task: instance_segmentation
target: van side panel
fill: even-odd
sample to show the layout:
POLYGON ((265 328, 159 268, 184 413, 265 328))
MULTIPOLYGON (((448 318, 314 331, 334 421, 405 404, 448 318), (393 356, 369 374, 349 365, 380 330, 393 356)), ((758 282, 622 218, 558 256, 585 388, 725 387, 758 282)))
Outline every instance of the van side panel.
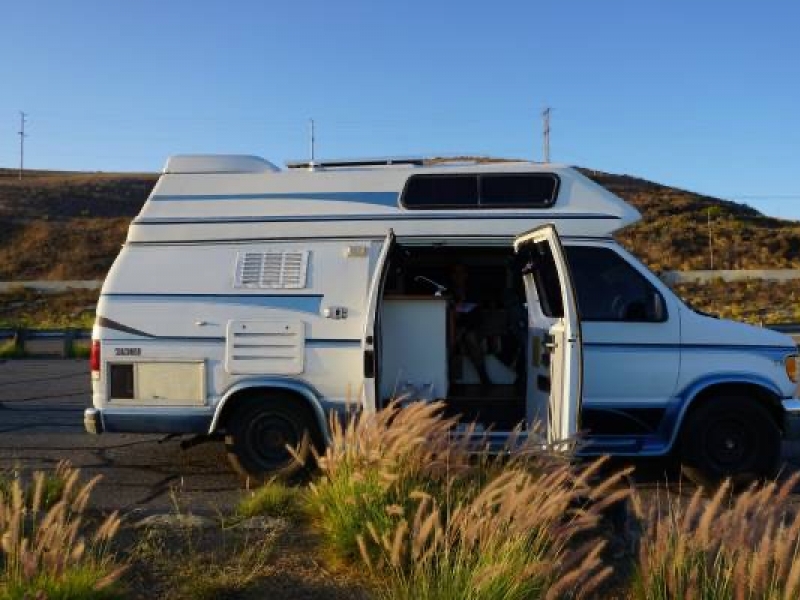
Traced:
POLYGON ((136 414, 136 407, 147 406, 148 421, 161 409, 212 417, 216 403, 238 383, 254 376, 247 364, 258 360, 277 365, 286 360, 287 336, 278 335, 290 325, 302 355, 283 371, 277 368, 262 374, 293 376, 311 385, 332 404, 354 401, 363 378, 361 343, 371 255, 380 243, 373 240, 196 244, 126 244, 104 284, 98 306, 94 337, 101 341, 104 367, 100 379, 94 382, 94 406, 103 410, 105 418, 115 413, 136 414), (169 399, 106 397, 111 366, 166 361, 198 362, 203 365, 205 398, 198 406, 171 408, 169 399), (275 279, 275 261, 287 256, 283 269, 300 252, 307 258, 304 278, 275 279), (244 255, 250 260, 247 277, 242 277, 244 255), (232 331, 238 332, 236 341, 231 340, 232 331))

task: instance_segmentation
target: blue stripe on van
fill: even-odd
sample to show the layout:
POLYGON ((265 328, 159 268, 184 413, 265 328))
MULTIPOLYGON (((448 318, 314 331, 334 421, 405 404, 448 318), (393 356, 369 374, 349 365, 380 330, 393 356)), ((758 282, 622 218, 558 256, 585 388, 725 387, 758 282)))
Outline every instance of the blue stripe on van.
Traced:
POLYGON ((398 192, 392 192, 286 192, 280 193, 233 194, 170 195, 154 195, 149 199, 156 202, 175 201, 264 200, 315 200, 356 202, 384 206, 398 206, 398 192))
POLYGON ((463 211, 459 213, 435 214, 418 212, 399 212, 364 214, 310 215, 295 215, 263 217, 259 216, 217 217, 202 219, 194 217, 160 217, 140 218, 133 221, 134 225, 212 224, 271 223, 296 222, 368 221, 414 221, 437 220, 518 220, 543 219, 550 221, 573 220, 617 220, 621 217, 614 215, 582 214, 559 214, 551 212, 530 213, 524 212, 497 214, 488 214, 484 212, 463 211))
MULTIPOLYGON (((152 341, 180 341, 221 343, 226 341, 226 337, 202 336, 168 336, 154 335, 143 332, 137 333, 131 330, 128 330, 123 332, 150 338, 152 341)), ((334 338, 306 338, 304 344, 308 347, 360 347, 362 340, 358 339, 334 338)), ((109 342, 130 342, 131 338, 115 338, 104 337, 102 341, 109 342)), ((119 329, 106 325, 105 327, 109 329, 119 329)))
POLYGON ((309 313, 319 315, 323 296, 319 294, 219 294, 181 294, 159 293, 146 294, 106 293, 103 297, 120 297, 133 302, 144 303, 169 302, 176 301, 185 302, 210 300, 217 304, 256 306, 264 308, 286 310, 309 313))
POLYGON ((731 352, 742 352, 758 354, 774 359, 783 359, 787 353, 797 353, 797 348, 793 346, 763 345, 729 344, 689 344, 627 343, 605 342, 584 342, 583 347, 633 352, 653 350, 695 351, 700 352, 716 351, 731 352))

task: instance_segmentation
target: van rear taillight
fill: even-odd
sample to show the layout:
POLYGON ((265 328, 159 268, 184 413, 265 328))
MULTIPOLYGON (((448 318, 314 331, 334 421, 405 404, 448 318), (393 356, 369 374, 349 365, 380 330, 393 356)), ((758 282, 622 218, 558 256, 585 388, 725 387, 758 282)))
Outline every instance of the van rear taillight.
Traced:
POLYGON ((91 373, 93 378, 99 378, 100 371, 101 353, 101 345, 99 340, 93 340, 91 346, 90 356, 89 360, 91 373))

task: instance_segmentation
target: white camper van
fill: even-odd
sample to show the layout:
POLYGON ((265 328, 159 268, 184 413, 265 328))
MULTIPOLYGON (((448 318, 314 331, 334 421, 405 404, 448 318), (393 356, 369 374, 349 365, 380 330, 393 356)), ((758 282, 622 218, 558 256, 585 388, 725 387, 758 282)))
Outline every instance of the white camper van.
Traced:
POLYGON ((93 407, 84 412, 89 432, 133 432, 225 435, 233 464, 240 472, 258 476, 292 469, 287 448, 307 435, 319 446, 326 444, 328 416, 355 406, 366 411, 378 410, 394 397, 444 401, 449 412, 490 431, 500 441, 519 424, 527 431, 537 419, 544 422, 551 442, 583 431, 586 454, 653 456, 673 454, 707 476, 768 475, 778 463, 782 438, 796 436, 800 402, 796 400, 797 350, 791 338, 778 333, 699 314, 683 303, 660 280, 613 239, 613 232, 640 219, 637 210, 572 168, 548 164, 517 163, 425 165, 419 158, 289 164, 285 171, 260 158, 245 156, 177 156, 170 158, 105 281, 97 309, 92 352, 93 407))

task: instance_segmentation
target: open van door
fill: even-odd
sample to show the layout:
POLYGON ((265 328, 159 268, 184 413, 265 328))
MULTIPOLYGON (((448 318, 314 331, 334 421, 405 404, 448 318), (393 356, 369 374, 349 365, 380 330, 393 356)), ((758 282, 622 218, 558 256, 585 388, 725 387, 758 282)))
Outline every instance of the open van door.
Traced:
MULTIPOLYGON (((528 411, 529 418, 538 419, 546 426, 546 435, 548 443, 556 443, 573 437, 578 432, 582 395, 583 366, 581 330, 576 297, 569 268, 555 225, 544 225, 519 236, 515 240, 514 247, 521 260, 529 317, 529 361, 540 361, 545 365, 549 364, 549 378, 545 390, 549 390, 549 395, 540 397, 539 405, 528 411), (536 330, 546 332, 544 348, 538 347, 540 338, 535 334, 536 330)), ((536 403, 535 394, 527 400, 536 403)))
POLYGON ((372 277, 368 292, 365 313, 365 323, 362 341, 363 366, 364 372, 362 405, 365 411, 374 412, 378 405, 379 382, 378 377, 378 366, 380 362, 379 352, 381 346, 377 337, 379 329, 380 302, 388 273, 388 262, 396 240, 393 230, 389 229, 375 263, 371 271, 372 277))

